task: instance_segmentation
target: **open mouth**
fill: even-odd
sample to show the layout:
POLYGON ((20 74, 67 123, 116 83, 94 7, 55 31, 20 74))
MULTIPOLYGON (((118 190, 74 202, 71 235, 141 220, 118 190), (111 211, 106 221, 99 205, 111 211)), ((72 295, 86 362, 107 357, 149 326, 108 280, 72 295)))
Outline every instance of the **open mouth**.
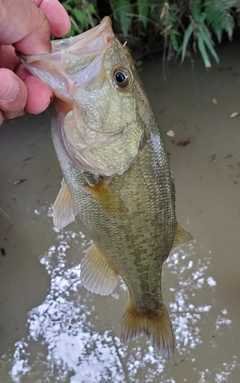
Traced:
POLYGON ((52 52, 57 52, 63 49, 69 49, 69 51, 81 50, 83 52, 98 51, 104 48, 111 41, 114 36, 111 25, 112 25, 111 20, 108 16, 101 21, 99 25, 77 36, 68 38, 67 39, 57 40, 52 41, 52 52))
POLYGON ((34 75, 48 85, 59 98, 66 100, 71 92, 76 86, 76 84, 80 85, 90 82, 93 78, 97 76, 101 68, 102 57, 110 46, 115 36, 114 35, 111 24, 111 20, 108 16, 103 19, 99 25, 77 36, 61 40, 56 40, 52 42, 52 52, 48 54, 30 55, 23 55, 17 52, 17 54, 26 68, 34 75))
POLYGON ((38 68, 42 67, 46 61, 51 61, 52 65, 57 62, 61 61, 65 66, 72 65, 70 66, 77 65, 79 70, 84 69, 79 66, 77 58, 80 57, 82 62, 85 62, 84 56, 94 56, 100 52, 106 50, 114 37, 114 34, 111 25, 111 19, 107 16, 102 20, 100 24, 90 30, 83 33, 77 36, 59 40, 52 41, 52 51, 50 54, 28 55, 24 55, 16 51, 16 53, 26 67, 31 71, 31 68, 28 68, 28 65, 34 65, 38 68))

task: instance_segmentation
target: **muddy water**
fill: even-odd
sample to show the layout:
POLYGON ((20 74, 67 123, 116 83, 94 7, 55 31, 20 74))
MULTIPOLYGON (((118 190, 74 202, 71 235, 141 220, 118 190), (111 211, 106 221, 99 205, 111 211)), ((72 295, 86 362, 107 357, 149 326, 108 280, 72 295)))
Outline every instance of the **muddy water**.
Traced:
POLYGON ((174 173, 177 195, 177 213, 179 220, 193 235, 194 241, 179 248, 170 255, 164 267, 163 288, 176 336, 176 350, 173 360, 167 361, 154 355, 150 346, 144 337, 125 345, 120 340, 120 321, 127 299, 126 287, 121 282, 111 297, 102 297, 91 294, 81 287, 79 276, 79 263, 89 240, 78 221, 59 232, 53 226, 51 209, 60 185, 61 174, 52 145, 50 134, 51 110, 37 117, 25 116, 5 123, 0 129, 0 177, 1 181, 0 200, 0 382, 29 383, 49 382, 94 383, 124 382, 129 383, 170 383, 239 382, 240 366, 240 303, 240 262, 239 239, 240 215, 240 117, 230 118, 231 113, 240 112, 240 45, 232 45, 219 48, 221 64, 207 72, 200 61, 195 63, 194 72, 188 62, 184 65, 170 64, 166 70, 167 80, 163 79, 161 62, 156 60, 145 63, 141 75, 160 122, 174 173), (176 134, 173 138, 165 134, 170 129, 176 134))

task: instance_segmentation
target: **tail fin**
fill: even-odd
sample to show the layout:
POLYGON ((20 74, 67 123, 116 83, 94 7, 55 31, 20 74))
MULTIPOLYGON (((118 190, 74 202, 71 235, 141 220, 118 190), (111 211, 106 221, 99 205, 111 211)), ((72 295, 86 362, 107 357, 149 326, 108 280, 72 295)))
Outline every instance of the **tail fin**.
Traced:
POLYGON ((144 334, 148 336, 153 347, 155 352, 160 355, 166 358, 171 358, 173 354, 174 350, 174 337, 172 328, 168 313, 166 306, 162 303, 159 308, 149 313, 143 312, 135 306, 131 300, 129 301, 127 308, 122 319, 122 325, 121 336, 123 341, 127 341, 135 339, 140 336, 144 334))

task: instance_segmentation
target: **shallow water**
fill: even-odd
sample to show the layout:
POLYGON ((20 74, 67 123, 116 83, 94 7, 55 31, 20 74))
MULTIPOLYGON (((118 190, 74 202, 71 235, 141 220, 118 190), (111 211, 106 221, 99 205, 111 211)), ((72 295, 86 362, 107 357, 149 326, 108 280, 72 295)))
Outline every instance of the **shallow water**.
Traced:
POLYGON ((164 266, 163 283, 164 296, 172 320, 176 338, 176 350, 173 360, 167 361, 154 355, 149 344, 144 337, 125 345, 120 340, 120 323, 128 295, 122 282, 110 297, 102 297, 91 294, 82 287, 79 280, 80 260, 89 240, 78 221, 59 232, 52 225, 52 206, 60 185, 61 173, 52 144, 50 134, 51 111, 35 117, 26 115, 18 119, 6 122, 0 129, 1 190, 0 195, 0 382, 29 383, 49 382, 92 383, 124 382, 128 383, 221 382, 238 383, 240 371, 239 349, 240 339, 239 323, 240 311, 240 254, 239 250, 240 194, 240 118, 230 118, 231 113, 240 112, 240 45, 233 44, 219 48, 220 64, 207 72, 200 61, 196 62, 193 70, 188 62, 183 65, 170 63, 167 69, 165 82, 160 60, 145 62, 141 74, 145 87, 159 119, 175 177, 178 219, 194 237, 194 242, 182 246, 171 254, 164 266), (165 133, 171 129, 176 136, 172 138, 165 133))

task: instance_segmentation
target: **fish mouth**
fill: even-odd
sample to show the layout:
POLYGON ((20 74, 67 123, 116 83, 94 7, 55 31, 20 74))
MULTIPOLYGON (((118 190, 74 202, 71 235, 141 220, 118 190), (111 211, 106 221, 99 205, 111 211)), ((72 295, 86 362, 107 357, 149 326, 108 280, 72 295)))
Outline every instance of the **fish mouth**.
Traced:
POLYGON ((112 23, 110 17, 106 15, 102 20, 99 25, 77 36, 64 39, 60 40, 56 40, 52 41, 52 52, 58 52, 63 49, 69 49, 69 51, 80 50, 82 51, 82 53, 91 51, 99 51, 109 43, 111 42, 114 35, 111 27, 112 23))
POLYGON ((55 94, 64 100, 64 97, 61 96, 69 91, 67 84, 81 82, 81 77, 86 79, 89 75, 84 73, 81 75, 81 71, 90 67, 91 78, 93 77, 92 73, 100 71, 102 58, 115 37, 112 28, 112 23, 110 17, 106 15, 99 25, 77 36, 71 37, 65 39, 52 41, 52 48, 51 53, 45 54, 24 55, 19 52, 16 53, 28 71, 51 87, 55 94), (75 77, 78 77, 77 73, 80 73, 80 81, 78 82, 75 77), (75 78, 70 78, 72 74, 75 78), (59 82, 61 82, 61 85, 59 89, 59 82))
MULTIPOLYGON (((114 34, 112 28, 112 23, 110 17, 106 16, 101 20, 100 24, 85 32, 77 36, 71 37, 65 39, 57 40, 53 40, 51 43, 52 49, 50 54, 43 54, 25 55, 17 51, 16 52, 17 56, 20 58, 24 65, 33 63, 37 61, 44 60, 49 60, 50 56, 54 60, 54 54, 62 51, 63 50, 70 53, 77 51, 82 54, 92 52, 98 52, 110 45, 111 42, 114 37, 114 34)), ((59 61, 58 56, 56 56, 58 62, 59 61)))
POLYGON ((99 25, 77 36, 64 39, 52 41, 52 51, 48 54, 26 55, 16 52, 16 53, 29 72, 37 77, 50 87, 59 98, 66 101, 71 98, 72 90, 76 88, 76 85, 85 86, 95 78, 96 78, 101 71, 103 57, 107 50, 111 45, 115 37, 112 27, 112 23, 110 17, 106 16, 99 25))

